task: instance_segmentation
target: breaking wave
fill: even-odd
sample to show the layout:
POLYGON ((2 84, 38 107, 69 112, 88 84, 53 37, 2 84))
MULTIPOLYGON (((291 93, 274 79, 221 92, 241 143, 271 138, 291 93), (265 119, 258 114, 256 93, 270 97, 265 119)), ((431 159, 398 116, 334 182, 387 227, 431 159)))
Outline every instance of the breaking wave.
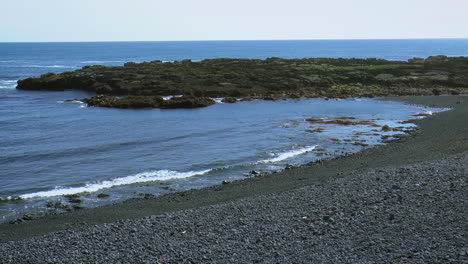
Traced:
POLYGON ((180 179, 205 174, 211 171, 211 169, 207 169, 209 170, 197 171, 180 172, 168 170, 159 170, 147 172, 140 173, 133 175, 95 183, 89 183, 84 186, 76 187, 59 187, 52 190, 38 192, 21 195, 20 198, 25 199, 35 198, 42 197, 42 198, 47 197, 59 196, 68 195, 87 192, 90 193, 105 189, 124 185, 128 185, 138 183, 150 182, 155 181, 162 181, 174 179, 180 179))
POLYGON ((123 63, 126 61, 115 60, 114 62, 113 60, 107 61, 91 60, 89 61, 82 61, 79 63, 84 64, 97 64, 114 63, 123 63))
POLYGON ((310 147, 306 147, 281 153, 276 157, 269 159, 258 161, 257 164, 279 162, 296 156, 304 154, 313 150, 317 147, 315 146, 308 146, 310 147))
POLYGON ((68 66, 64 65, 26 65, 22 67, 33 68, 77 68, 77 67, 69 65, 68 66))
POLYGON ((17 80, 0 80, 0 89, 10 89, 15 88, 17 84, 17 80))

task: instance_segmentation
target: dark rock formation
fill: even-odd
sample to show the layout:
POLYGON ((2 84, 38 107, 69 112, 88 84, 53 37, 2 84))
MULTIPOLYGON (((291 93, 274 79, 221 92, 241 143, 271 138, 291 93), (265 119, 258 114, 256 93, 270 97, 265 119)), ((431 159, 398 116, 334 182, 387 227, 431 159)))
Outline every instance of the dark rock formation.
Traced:
POLYGON ((162 97, 158 96, 132 96, 120 97, 101 95, 97 95, 99 96, 94 96, 89 98, 81 99, 90 106, 112 107, 115 108, 156 108, 160 106, 160 104, 164 101, 162 97))
POLYGON ((328 97, 333 98, 405 95, 458 94, 468 93, 468 57, 433 56, 426 58, 414 58, 407 61, 391 61, 380 59, 368 59, 316 58, 294 59, 270 58, 265 60, 253 59, 209 59, 198 62, 188 60, 172 62, 157 61, 138 63, 129 62, 122 66, 87 66, 75 71, 58 74, 48 73, 38 77, 33 77, 18 81, 17 89, 36 90, 55 90, 78 89, 89 91, 108 96, 133 96, 129 98, 104 97, 87 99, 88 105, 129 108, 154 107, 168 108, 205 106, 210 104, 207 97, 238 97, 261 98, 269 100, 276 100, 286 98, 315 97, 328 97), (177 99, 162 101, 156 96, 177 95, 191 96, 188 100, 177 99), (146 101, 140 97, 149 97, 146 101))
POLYGON ((232 97, 226 97, 222 99, 222 102, 225 103, 236 103, 238 100, 236 98, 232 97))
POLYGON ((190 96, 174 97, 169 100, 165 100, 159 96, 126 96, 122 97, 102 95, 99 95, 88 98, 81 99, 90 106, 110 107, 117 108, 164 108, 168 109, 175 108, 190 108, 205 107, 211 105, 216 102, 210 98, 204 97, 196 97, 190 96))
POLYGON ((193 108, 210 106, 211 105, 216 103, 213 99, 206 97, 181 96, 183 97, 174 97, 169 100, 164 101, 161 103, 159 107, 168 109, 175 108, 193 108))
POLYGON ((46 73, 37 78, 28 78, 23 80, 19 80, 17 88, 27 90, 45 90, 60 91, 68 89, 68 85, 67 81, 65 77, 59 74, 50 73, 46 73))

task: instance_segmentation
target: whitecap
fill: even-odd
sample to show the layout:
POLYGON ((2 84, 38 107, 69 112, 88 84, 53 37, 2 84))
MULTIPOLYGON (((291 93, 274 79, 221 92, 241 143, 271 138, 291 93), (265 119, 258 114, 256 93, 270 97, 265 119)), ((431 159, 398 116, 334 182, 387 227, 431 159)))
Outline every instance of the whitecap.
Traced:
POLYGON ((80 193, 89 193, 96 192, 100 190, 125 185, 156 181, 164 181, 174 179, 180 179, 205 174, 211 171, 211 169, 207 169, 209 170, 197 171, 180 172, 168 170, 159 170, 139 173, 137 174, 105 181, 94 183, 89 183, 84 186, 78 187, 58 187, 52 190, 38 192, 21 195, 20 198, 27 199, 41 197, 48 197, 68 195, 80 193))
POLYGON ((165 100, 169 100, 173 98, 174 97, 181 97, 184 95, 170 95, 168 96, 163 96, 161 97, 165 100))
POLYGON ((221 101, 225 98, 210 98, 213 100, 217 103, 224 103, 221 101))
POLYGON ((17 84, 17 80, 0 80, 0 89, 10 89, 15 88, 17 84))
POLYGON ((123 63, 126 61, 83 61, 79 62, 82 64, 86 64, 97 63, 97 64, 102 63, 123 63))
POLYGON ((26 65, 21 67, 30 68, 77 68, 76 66, 68 65, 69 66, 61 65, 26 65))
POLYGON ((263 160, 256 162, 256 164, 269 163, 273 163, 282 161, 296 156, 304 154, 313 150, 317 147, 315 146, 308 146, 310 147, 306 147, 289 151, 278 154, 276 157, 269 159, 263 160))

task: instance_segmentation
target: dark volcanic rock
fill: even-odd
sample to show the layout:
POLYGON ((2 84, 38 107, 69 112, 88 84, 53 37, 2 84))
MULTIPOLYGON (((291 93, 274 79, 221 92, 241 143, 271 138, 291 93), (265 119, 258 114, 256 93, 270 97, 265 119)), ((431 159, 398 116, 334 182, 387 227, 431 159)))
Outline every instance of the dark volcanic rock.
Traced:
POLYGON ((94 96, 89 98, 81 99, 86 103, 91 106, 109 107, 120 108, 155 108, 159 107, 162 102, 164 101, 162 97, 158 96, 132 96, 120 97, 101 95, 97 95, 99 96, 94 96))
POLYGON ((238 100, 236 98, 232 97, 226 97, 222 99, 222 102, 225 103, 236 103, 238 100))
POLYGON ((190 96, 174 97, 169 100, 165 100, 159 96, 129 96, 121 97, 102 95, 99 95, 88 98, 81 99, 90 106, 110 107, 117 108, 163 108, 167 109, 182 108, 192 108, 203 107, 210 106, 216 102, 210 98, 204 97, 196 97, 190 96))
MULTIPOLYGON (((226 97, 226 100, 234 101, 230 97, 252 97, 273 100, 286 98, 315 97, 343 98, 348 97, 365 97, 399 95, 468 94, 468 57, 433 56, 426 59, 416 58, 405 61, 391 61, 380 59, 349 59, 315 58, 293 59, 270 58, 265 60, 253 59, 209 59, 197 62, 187 60, 179 62, 164 62, 158 61, 138 63, 127 63, 123 66, 87 66, 75 71, 58 74, 48 73, 36 78, 29 78, 18 81, 17 89, 38 90, 55 90, 78 89, 90 91, 105 95, 124 96, 158 96, 178 94, 200 98, 209 97, 226 97)), ((185 104, 176 99, 162 104, 166 108, 174 108, 178 105, 189 107, 205 105, 206 99, 188 100, 185 104)), ((112 103, 104 106, 117 107, 121 104, 112 103)), ((142 107, 157 107, 146 103, 142 107)), ((134 108, 133 99, 129 107, 134 108)))
POLYGON ((63 76, 59 74, 50 73, 46 73, 37 78, 33 77, 27 78, 28 79, 19 80, 17 88, 27 90, 47 90, 60 91, 68 89, 67 79, 63 76))
POLYGON ((181 96, 183 97, 174 97, 169 100, 164 101, 161 103, 159 107, 168 109, 175 108, 193 108, 210 106, 211 105, 216 103, 213 99, 206 97, 181 96))

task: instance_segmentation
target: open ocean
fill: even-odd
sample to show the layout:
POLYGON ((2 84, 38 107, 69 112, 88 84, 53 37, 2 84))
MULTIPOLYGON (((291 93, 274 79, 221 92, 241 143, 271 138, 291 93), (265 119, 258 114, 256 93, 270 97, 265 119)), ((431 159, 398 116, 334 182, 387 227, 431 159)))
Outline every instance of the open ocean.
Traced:
POLYGON ((0 221, 6 221, 31 213, 44 213, 55 210, 47 207, 47 203, 68 202, 63 195, 80 193, 83 207, 98 206, 148 194, 159 195, 171 192, 203 187, 249 176, 249 171, 269 172, 282 169, 290 165, 299 165, 316 160, 358 151, 382 143, 380 135, 393 133, 372 131, 373 127, 363 125, 355 126, 319 125, 304 121, 310 117, 326 117, 351 116, 364 120, 372 120, 379 125, 400 126, 398 122, 413 118, 415 114, 445 110, 365 98, 338 100, 312 99, 242 102, 234 104, 218 104, 206 108, 165 110, 158 109, 128 110, 88 107, 81 103, 63 103, 67 99, 88 97, 89 93, 78 91, 53 92, 41 91, 20 91, 15 89, 16 80, 49 72, 71 71, 87 65, 122 65, 130 60, 138 62, 156 60, 170 61, 186 59, 199 60, 218 57, 255 58, 282 57, 287 58, 320 57, 366 58, 371 57, 399 60, 435 55, 468 56, 468 39, 430 39, 425 40, 329 40, 144 42, 52 43, 0 43, 0 199, 9 201, 0 202, 0 221), (318 128, 326 129, 321 134, 306 131, 318 128), (108 198, 96 198, 99 193, 110 194, 108 198), (366 143, 370 146, 360 146, 356 142, 366 143), (19 196, 22 200, 10 201, 19 196))

